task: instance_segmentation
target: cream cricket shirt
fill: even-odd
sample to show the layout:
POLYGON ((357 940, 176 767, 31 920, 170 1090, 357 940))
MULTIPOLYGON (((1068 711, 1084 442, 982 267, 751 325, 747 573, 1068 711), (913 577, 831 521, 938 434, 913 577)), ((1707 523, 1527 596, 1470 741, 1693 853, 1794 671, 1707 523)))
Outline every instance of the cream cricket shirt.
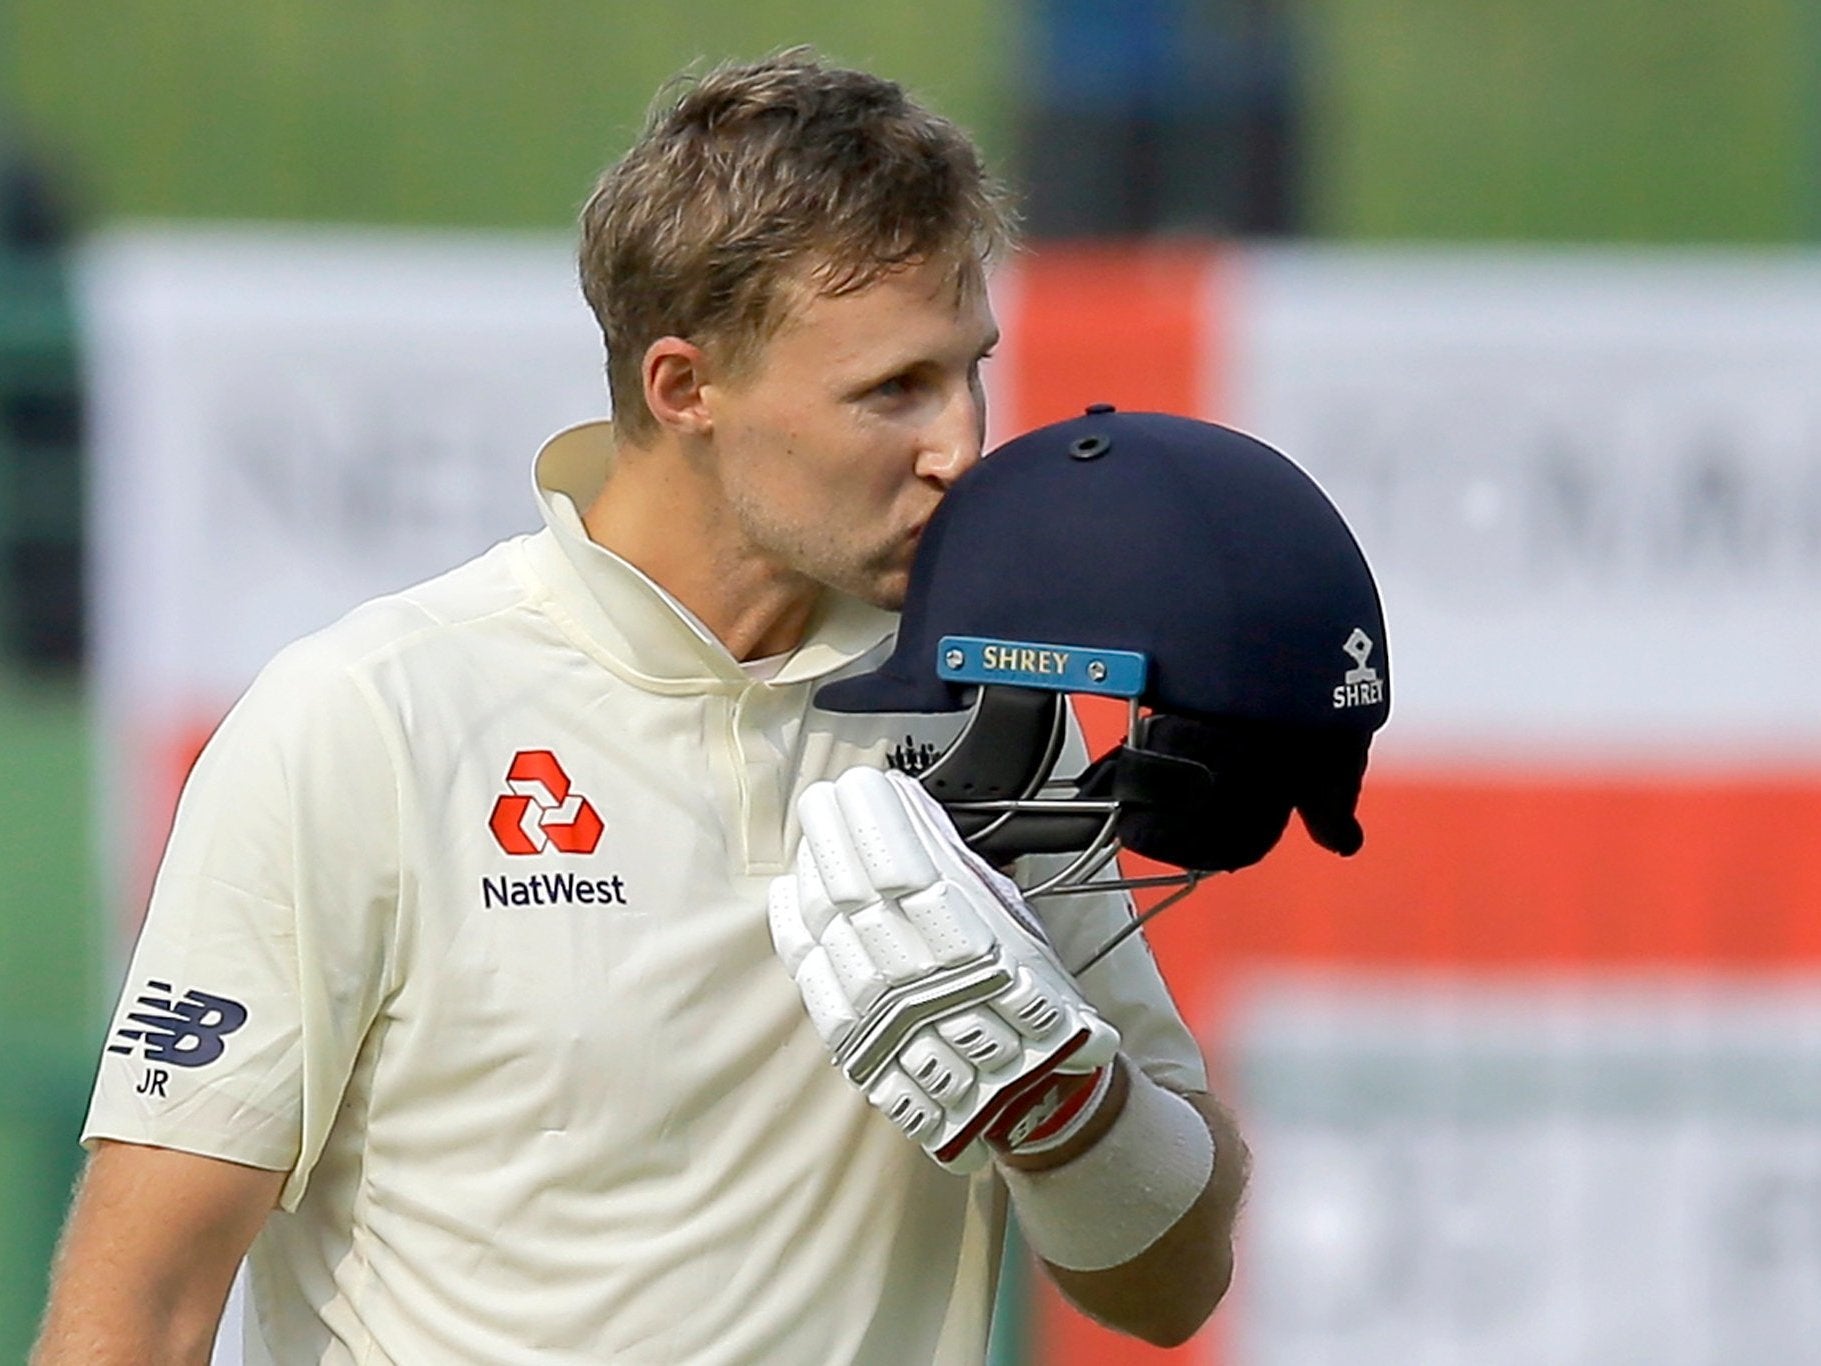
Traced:
MULTIPOLYGON (((982 1360, 1004 1210, 1000 1183, 945 1174, 868 1106, 830 1064, 767 937, 766 887, 794 847, 793 795, 810 781, 946 738, 943 718, 839 718, 810 707, 815 682, 876 660, 893 619, 850 599, 833 599, 808 639, 768 681, 756 681, 640 573, 585 539, 578 519, 612 458, 610 430, 598 423, 559 434, 538 457, 546 527, 408 592, 377 600, 278 655, 228 717, 189 780, 102 1064, 85 1136, 163 1145, 289 1173, 281 1204, 253 1246, 248 1360, 283 1363, 857 1363, 911 1366, 982 1360)), ((1125 1033, 1130 1053, 1169 1085, 1200 1087, 1201 1063, 1138 939, 1088 974, 1087 988, 1125 1033)), ((1071 899, 1054 926, 1066 961, 1098 944, 1128 912, 1112 897, 1071 899)))

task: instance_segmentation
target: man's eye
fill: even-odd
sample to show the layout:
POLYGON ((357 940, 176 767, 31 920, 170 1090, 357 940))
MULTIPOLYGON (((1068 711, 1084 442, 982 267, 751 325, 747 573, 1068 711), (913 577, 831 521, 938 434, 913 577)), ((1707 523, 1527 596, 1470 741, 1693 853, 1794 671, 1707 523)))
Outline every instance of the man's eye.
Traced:
POLYGON ((883 397, 899 397, 909 392, 912 382, 910 376, 898 375, 889 378, 876 385, 874 392, 883 397))

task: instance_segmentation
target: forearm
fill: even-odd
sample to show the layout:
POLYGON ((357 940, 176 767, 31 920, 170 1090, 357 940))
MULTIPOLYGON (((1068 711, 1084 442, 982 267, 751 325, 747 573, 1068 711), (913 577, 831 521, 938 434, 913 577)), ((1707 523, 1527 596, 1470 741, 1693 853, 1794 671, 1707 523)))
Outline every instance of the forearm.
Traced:
MULTIPOLYGON (((1234 1226, 1247 1175, 1249 1154, 1229 1114, 1207 1095, 1172 1097, 1151 1089, 1136 1114, 1126 1115, 1133 1075, 1122 1061, 1122 1078, 1099 1112, 1068 1147, 1034 1160, 1002 1155, 1029 1236, 1059 1287, 1083 1311, 1117 1329, 1159 1345, 1174 1345, 1193 1335, 1225 1294, 1232 1277, 1234 1226), (1196 1168, 1188 1130, 1199 1119, 1214 1143, 1211 1166, 1196 1168), (1130 1144, 1143 1141, 1172 1152, 1158 1155, 1164 1165, 1148 1167, 1143 1150, 1126 1160, 1130 1144), (1198 1192, 1184 1181, 1207 1173, 1198 1192), (1136 1244, 1137 1249, 1109 1264, 1106 1259, 1136 1244), (1113 1134, 1123 1117, 1128 1128, 1113 1134)), ((1141 1076, 1135 1085, 1151 1087, 1141 1076)))
POLYGON ((282 1174, 155 1148, 105 1143, 89 1164, 58 1253, 49 1305, 31 1366, 206 1366, 236 1266, 277 1196, 282 1174))
POLYGON ((31 1366, 206 1366, 227 1290, 187 1273, 182 1248, 172 1247, 162 1264, 123 1254, 94 1223, 74 1222, 58 1258, 55 1287, 31 1366))
POLYGON ((30 1361, 33 1366, 207 1366, 222 1306, 189 1306, 170 1296, 147 1297, 111 1280, 84 1277, 61 1286, 47 1314, 41 1337, 30 1361))

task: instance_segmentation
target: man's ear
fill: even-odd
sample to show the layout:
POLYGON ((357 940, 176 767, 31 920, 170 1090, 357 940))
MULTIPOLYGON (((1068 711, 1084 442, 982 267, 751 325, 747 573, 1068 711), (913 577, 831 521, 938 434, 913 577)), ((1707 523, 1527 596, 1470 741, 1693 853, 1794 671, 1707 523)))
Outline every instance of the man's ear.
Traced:
POLYGON ((643 358, 642 375, 645 402, 659 425, 681 435, 704 436, 712 430, 712 420, 703 394, 709 382, 709 364, 703 349, 677 336, 665 336, 651 342, 643 358))

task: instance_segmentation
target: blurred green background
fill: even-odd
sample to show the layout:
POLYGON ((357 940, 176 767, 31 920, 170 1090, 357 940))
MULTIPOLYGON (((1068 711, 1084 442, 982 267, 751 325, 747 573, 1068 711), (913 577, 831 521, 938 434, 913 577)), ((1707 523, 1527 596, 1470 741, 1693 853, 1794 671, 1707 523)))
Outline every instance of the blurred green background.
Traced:
MULTIPOLYGON (((1034 83, 1028 33, 1037 4, 965 0, 857 7, 837 0, 706 0, 670 7, 597 0, 326 0, 3 0, 0 4, 0 104, 71 180, 87 217, 237 218, 497 226, 566 224, 594 172, 629 140, 656 85, 682 67, 802 41, 902 80, 975 132, 999 166, 1015 171, 1022 100, 1034 83)), ((1821 10, 1797 0, 1375 0, 1247 1, 1246 8, 1278 11, 1299 36, 1309 232, 1332 237, 1773 242, 1814 237, 1821 230, 1814 169, 1821 154, 1821 10)))
MULTIPOLYGON (((0 0, 0 151, 30 154, 57 218, 80 232, 128 219, 248 219, 490 227, 559 227, 569 221, 596 170, 627 144, 655 87, 684 65, 810 41, 832 57, 898 77, 973 131, 1014 184, 1027 174, 1046 96, 1033 33, 1042 5, 965 0, 867 6, 843 0, 704 0, 677 6, 573 0, 0 0)), ((1821 7, 1795 0, 1399 0, 1205 4, 1209 24, 1230 9, 1265 16, 1294 37, 1290 232, 1335 239, 1798 243, 1821 237, 1821 7)), ((0 601, 0 1038, 0 1361, 22 1360, 41 1302, 49 1247, 77 1157, 74 1140, 107 1001, 90 833, 90 733, 76 648, 28 650, 35 605, 13 594, 0 601)), ((66 246, 27 235, 0 255, 0 403, 17 421, 0 432, 0 531, 11 576, 31 556, 74 554, 79 538, 77 440, 45 392, 74 384, 74 338, 59 281, 66 246)))

